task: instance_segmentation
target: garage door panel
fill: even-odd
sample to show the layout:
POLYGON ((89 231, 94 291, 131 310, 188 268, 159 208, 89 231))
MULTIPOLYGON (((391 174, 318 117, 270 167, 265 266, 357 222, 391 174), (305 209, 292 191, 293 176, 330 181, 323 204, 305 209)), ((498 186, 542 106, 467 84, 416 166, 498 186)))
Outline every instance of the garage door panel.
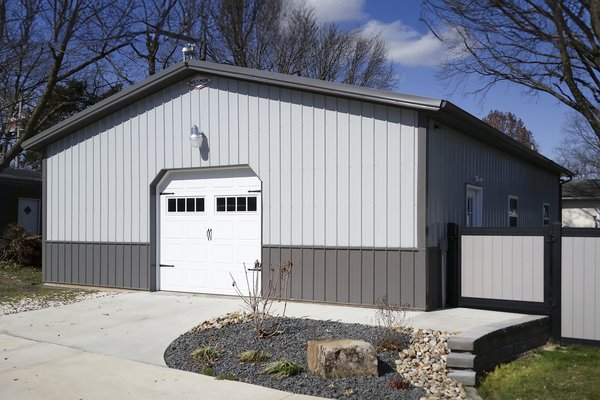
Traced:
POLYGON ((250 269, 256 260, 260 261, 261 251, 260 180, 249 170, 226 170, 169 172, 164 182, 159 185, 160 192, 169 194, 159 198, 159 238, 160 242, 159 255, 162 264, 174 266, 170 268, 160 268, 159 276, 160 288, 164 290, 185 291, 220 294, 235 294, 230 274, 234 275, 239 284, 245 286, 244 262, 250 269), (175 210, 168 211, 168 199, 191 199, 201 199, 204 207, 201 211, 186 202, 182 211, 178 202, 175 210), (216 200, 218 198, 235 198, 234 208, 216 212, 216 200), (251 211, 247 211, 248 203, 245 199, 250 197, 256 200, 251 211))

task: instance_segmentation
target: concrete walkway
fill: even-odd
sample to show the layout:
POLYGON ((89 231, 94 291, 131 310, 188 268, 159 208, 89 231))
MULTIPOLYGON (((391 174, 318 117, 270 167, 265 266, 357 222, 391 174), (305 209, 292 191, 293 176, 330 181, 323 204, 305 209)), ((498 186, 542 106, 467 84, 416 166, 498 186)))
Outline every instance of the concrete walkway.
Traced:
MULTIPOLYGON (((242 308, 238 298, 228 297, 167 293, 125 292, 64 306, 4 316, 0 316, 0 399, 54 399, 75 398, 94 399, 99 398, 158 399, 163 398, 186 399, 307 399, 311 398, 238 382, 220 381, 206 376, 165 368, 163 352, 172 340, 201 322, 242 308)), ((499 313, 465 309, 454 309, 427 313, 407 312, 407 324, 416 328, 429 328, 456 332, 495 322, 510 321, 520 314, 499 313)), ((286 312, 289 316, 372 324, 376 322, 374 309, 301 303, 290 303, 286 312)))

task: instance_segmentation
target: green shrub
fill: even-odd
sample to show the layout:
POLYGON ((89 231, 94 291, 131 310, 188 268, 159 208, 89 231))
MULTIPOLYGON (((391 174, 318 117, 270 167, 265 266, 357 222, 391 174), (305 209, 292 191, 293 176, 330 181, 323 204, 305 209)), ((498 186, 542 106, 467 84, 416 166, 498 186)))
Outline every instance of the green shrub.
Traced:
POLYGON ((267 360, 271 357, 270 354, 263 352, 255 350, 247 350, 237 355, 240 362, 250 363, 263 362, 267 360))
POLYGON ((235 375, 230 373, 230 374, 223 375, 219 375, 214 379, 219 380, 225 380, 234 381, 236 380, 236 376, 235 375))
POLYGON ((193 359, 209 365, 213 363, 218 360, 219 356, 218 352, 210 345, 208 345, 199 347, 193 351, 190 354, 193 359))
POLYGON ((293 376, 303 371, 303 367, 297 363, 293 361, 287 360, 279 360, 281 361, 276 361, 269 364, 261 371, 264 373, 271 374, 275 374, 279 379, 286 377, 293 376))
POLYGON ((209 376, 214 376, 214 372, 212 367, 206 366, 204 366, 200 371, 201 374, 209 376))

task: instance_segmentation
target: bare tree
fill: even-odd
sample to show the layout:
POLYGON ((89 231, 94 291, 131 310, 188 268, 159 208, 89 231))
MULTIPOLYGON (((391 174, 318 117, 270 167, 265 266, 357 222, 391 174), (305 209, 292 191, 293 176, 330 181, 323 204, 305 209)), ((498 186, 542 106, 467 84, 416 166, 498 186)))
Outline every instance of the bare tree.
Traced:
POLYGON ((510 112, 504 112, 497 110, 491 110, 482 120, 485 122, 528 147, 537 151, 538 147, 533 137, 533 132, 527 129, 522 119, 510 112))
POLYGON ((444 77, 463 79, 467 75, 473 74, 484 78, 483 90, 498 82, 505 81, 516 83, 532 93, 547 93, 582 115, 596 135, 600 138, 600 0, 495 0, 483 1, 461 0, 425 0, 423 6, 423 16, 433 32, 452 49, 454 57, 444 65, 444 77))
POLYGON ((49 107, 57 85, 74 78, 87 79, 91 76, 98 76, 98 71, 106 67, 103 62, 110 54, 127 45, 130 39, 126 30, 130 4, 124 1, 92 0, 56 0, 52 1, 32 0, 12 1, 0 0, 0 97, 0 170, 5 168, 22 152, 21 144, 39 131, 54 114, 55 108, 64 106, 59 102, 49 107), (18 137, 9 127, 18 117, 18 137))
POLYGON ((575 173, 578 179, 600 179, 600 140, 588 123, 581 115, 573 112, 568 117, 564 127, 565 137, 555 151, 558 157, 557 161, 575 173))

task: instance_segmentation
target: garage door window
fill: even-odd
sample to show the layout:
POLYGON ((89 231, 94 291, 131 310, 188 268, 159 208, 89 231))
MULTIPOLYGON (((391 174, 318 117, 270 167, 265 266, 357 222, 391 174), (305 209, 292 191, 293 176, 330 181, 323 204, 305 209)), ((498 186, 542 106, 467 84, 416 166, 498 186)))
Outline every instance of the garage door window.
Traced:
POLYGON ((257 212, 257 196, 232 196, 230 197, 216 197, 216 212, 257 212))
POLYGON ((191 198, 187 197, 183 198, 168 198, 167 212, 171 213, 196 212, 205 212, 205 203, 204 198, 196 197, 191 198))

